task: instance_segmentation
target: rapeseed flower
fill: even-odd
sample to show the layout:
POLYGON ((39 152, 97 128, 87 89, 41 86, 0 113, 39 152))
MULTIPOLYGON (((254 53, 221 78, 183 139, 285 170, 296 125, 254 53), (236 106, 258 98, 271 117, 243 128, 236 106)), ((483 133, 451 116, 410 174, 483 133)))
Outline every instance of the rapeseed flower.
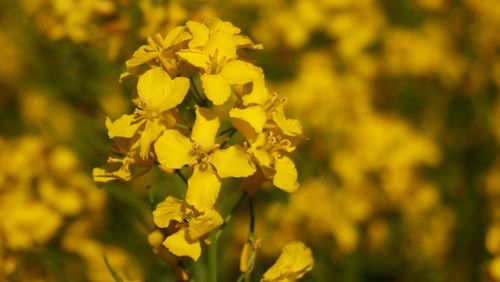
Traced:
POLYGON ((161 228, 166 228, 174 222, 174 233, 166 237, 162 244, 175 255, 180 256, 188 256, 192 258, 196 261, 199 257, 201 253, 201 245, 200 240, 207 240, 207 233, 223 224, 223 218, 213 209, 211 209, 201 212, 189 206, 186 202, 170 196, 164 200, 158 204, 153 212, 154 221, 157 226, 161 228))
POLYGON ((173 129, 165 130, 155 143, 155 149, 160 165, 169 169, 179 169, 187 165, 192 166, 194 170, 188 181, 188 190, 186 196, 186 201, 200 211, 208 210, 212 208, 217 198, 221 184, 220 178, 233 177, 245 177, 251 175, 255 172, 255 168, 248 154, 240 147, 235 145, 224 148, 220 148, 220 144, 216 144, 216 135, 219 128, 219 118, 212 112, 208 109, 199 107, 196 110, 196 119, 192 129, 191 138, 188 138, 178 131, 173 129))
POLYGON ((179 74, 178 61, 177 57, 173 55, 179 50, 187 47, 186 44, 187 40, 191 39, 192 37, 186 30, 185 26, 177 26, 170 31, 164 38, 160 34, 156 34, 152 39, 150 36, 147 40, 148 44, 143 45, 136 50, 130 59, 126 61, 127 71, 121 75, 120 80, 133 74, 137 75, 141 73, 141 67, 146 67, 146 69, 153 67, 162 67, 171 77, 175 77, 179 74))
POLYGON ((226 102, 229 98, 231 94, 231 85, 240 85, 256 80, 262 71, 261 69, 247 62, 237 59, 237 48, 248 47, 258 48, 247 38, 239 34, 240 30, 228 22, 218 21, 209 26, 191 21, 186 24, 193 37, 189 43, 189 49, 178 51, 177 55, 201 71, 201 79, 203 88, 206 96, 212 101, 214 105, 220 105, 226 102))
POLYGON ((231 110, 230 115, 233 126, 238 129, 247 140, 247 150, 256 164, 258 164, 259 168, 258 172, 244 184, 244 189, 252 193, 267 179, 272 179, 275 186, 287 192, 293 192, 298 188, 297 173, 294 162, 284 154, 294 151, 298 140, 305 137, 302 133, 302 127, 299 121, 295 119, 289 119, 285 117, 283 107, 287 100, 275 94, 269 96, 264 104, 251 106, 242 109, 234 108, 231 110))
POLYGON ((173 79, 161 68, 155 67, 145 72, 138 80, 137 89, 139 95, 134 114, 130 115, 124 115, 117 120, 113 122, 108 132, 110 138, 120 137, 125 138, 132 138, 138 131, 142 131, 139 140, 140 158, 146 159, 150 151, 150 146, 161 134, 167 128, 172 128, 175 124, 175 118, 172 111, 185 97, 189 88, 189 80, 184 77, 178 77, 173 79))

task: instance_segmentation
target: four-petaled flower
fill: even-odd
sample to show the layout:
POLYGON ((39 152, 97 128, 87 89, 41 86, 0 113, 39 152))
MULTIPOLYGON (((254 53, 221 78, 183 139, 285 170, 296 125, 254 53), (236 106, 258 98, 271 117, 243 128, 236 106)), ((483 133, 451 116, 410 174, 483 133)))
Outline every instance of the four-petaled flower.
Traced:
POLYGON ((279 188, 287 192, 293 192, 298 188, 297 173, 294 162, 284 154, 294 150, 299 139, 304 138, 301 125, 299 121, 294 119, 287 119, 284 114, 283 107, 287 100, 280 97, 276 94, 271 94, 264 103, 251 105, 243 108, 234 108, 230 111, 230 115, 233 126, 247 139, 247 152, 252 155, 252 159, 259 167, 255 175, 245 180, 242 186, 244 190, 251 194, 267 179, 272 179, 274 185, 279 188))
POLYGON ((189 44, 189 49, 180 50, 176 54, 201 71, 201 79, 203 88, 206 95, 215 105, 220 105, 224 103, 228 100, 231 93, 231 85, 247 83, 257 79, 262 72, 261 69, 247 62, 237 59, 237 51, 239 47, 247 47, 249 41, 237 34, 241 31, 230 24, 230 26, 225 22, 220 22, 214 25, 211 29, 205 25, 197 22, 190 21, 186 24, 193 37, 189 44))
POLYGON ((181 103, 186 95, 190 85, 189 79, 184 77, 179 77, 172 79, 162 68, 154 67, 139 77, 137 88, 139 97, 136 103, 136 109, 134 113, 130 115, 124 115, 112 123, 109 129, 108 134, 110 138, 120 137, 127 138, 131 138, 140 131, 140 135, 138 143, 141 158, 146 159, 150 151, 150 146, 161 134, 166 129, 174 126, 176 120, 172 110, 181 103))
POLYGON ((169 129, 164 131, 154 145, 158 161, 163 167, 171 169, 180 169, 186 165, 193 166, 194 170, 188 181, 188 188, 186 196, 186 201, 197 209, 203 211, 211 209, 215 203, 220 189, 221 183, 219 178, 234 177, 246 177, 252 175, 256 170, 249 155, 241 148, 237 146, 230 146, 226 148, 220 148, 220 145, 216 143, 216 135, 219 128, 219 118, 212 112, 208 109, 199 107, 196 110, 196 119, 192 129, 191 138, 185 136, 177 130, 169 129))
POLYGON ((208 232, 212 231, 222 225, 223 221, 222 217, 219 215, 215 209, 211 209, 201 212, 188 206, 186 202, 170 196, 158 204, 153 212, 154 221, 157 226, 161 228, 166 228, 173 223, 174 233, 166 237, 162 244, 171 252, 178 256, 188 256, 192 258, 196 261, 199 257, 201 253, 201 245, 200 240, 206 240, 208 232))

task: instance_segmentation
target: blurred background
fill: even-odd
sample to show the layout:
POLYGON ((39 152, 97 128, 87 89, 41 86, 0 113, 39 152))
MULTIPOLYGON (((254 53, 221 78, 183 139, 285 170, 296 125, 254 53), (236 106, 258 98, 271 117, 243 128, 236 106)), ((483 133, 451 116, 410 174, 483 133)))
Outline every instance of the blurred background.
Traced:
MULTIPOLYGON (((500 281, 500 91, 500 3, 496 0, 241 0, 197 1, 134 0, 0 0, 0 281, 114 281, 103 260, 104 253, 112 267, 124 278, 143 281, 175 281, 175 269, 154 256, 146 236, 153 228, 148 189, 156 199, 178 194, 183 184, 175 175, 165 175, 157 169, 129 183, 113 183, 98 189, 91 180, 91 169, 104 163, 110 146, 104 122, 105 116, 114 119, 133 110, 134 83, 118 83, 119 74, 125 70, 125 62, 150 34, 165 33, 189 20, 202 20, 215 16, 231 22, 265 48, 261 51, 252 51, 247 55, 265 71, 268 89, 288 98, 287 115, 301 120, 308 138, 292 156, 297 165, 301 187, 292 195, 270 187, 256 193, 256 235, 263 241, 256 260, 253 282, 275 261, 285 243, 300 239, 311 247, 315 261, 314 269, 301 281, 500 281)), ((248 214, 242 208, 221 236, 220 275, 222 281, 235 281, 238 276, 238 257, 248 234, 248 214)), ((222 190, 217 208, 225 215, 240 195, 236 183, 229 181, 222 190)), ((204 257, 199 264, 186 263, 197 281, 204 281, 204 257)))

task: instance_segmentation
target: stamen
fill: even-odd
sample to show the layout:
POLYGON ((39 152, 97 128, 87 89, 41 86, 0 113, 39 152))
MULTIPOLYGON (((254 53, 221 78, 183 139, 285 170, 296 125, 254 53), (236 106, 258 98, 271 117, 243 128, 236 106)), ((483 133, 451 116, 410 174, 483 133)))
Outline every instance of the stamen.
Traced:
POLYGON ((286 139, 284 139, 280 141, 279 146, 282 149, 286 149, 290 147, 292 145, 290 140, 286 139))

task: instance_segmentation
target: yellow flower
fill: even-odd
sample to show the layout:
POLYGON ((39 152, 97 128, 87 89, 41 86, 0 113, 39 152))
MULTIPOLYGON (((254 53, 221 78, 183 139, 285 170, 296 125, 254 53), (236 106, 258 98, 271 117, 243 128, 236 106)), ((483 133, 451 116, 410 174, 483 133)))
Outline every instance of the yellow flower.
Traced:
POLYGON ((255 47, 248 38, 237 34, 241 31, 227 22, 217 21, 210 26, 195 22, 189 21, 186 25, 193 36, 192 40, 188 43, 189 49, 181 50, 176 53, 179 57, 201 70, 201 79, 203 88, 207 97, 216 105, 220 105, 224 103, 229 99, 231 92, 231 85, 239 85, 247 83, 257 79, 263 71, 261 69, 249 63, 237 59, 237 49, 243 47, 255 47))
MULTIPOLYGON (((273 179, 273 184, 277 187, 289 193, 296 191, 298 187, 296 166, 291 159, 283 154, 290 146, 291 142, 287 139, 281 139, 280 136, 275 136, 272 131, 267 131, 259 134, 255 142, 251 143, 248 151, 260 168, 260 172, 266 178, 261 178, 263 182, 266 179, 273 179)), ((252 186, 261 186, 257 183, 253 183, 252 186)))
MULTIPOLYGON (((109 156, 106 163, 101 167, 94 168, 92 173, 94 181, 98 183, 104 183, 116 180, 129 181, 134 178, 145 173, 151 169, 153 165, 153 159, 145 159, 140 158, 138 150, 139 146, 140 136, 136 134, 130 138, 132 139, 119 138, 115 138, 112 150, 112 156, 109 156), (142 170, 132 169, 136 167, 142 167, 142 170)), ((108 117, 106 120, 106 126, 109 131, 113 123, 108 117)))
POLYGON ((293 192, 298 188, 297 177, 297 173, 293 161, 283 154, 295 150, 297 144, 300 138, 304 138, 301 125, 299 121, 295 119, 289 119, 285 117, 283 109, 286 99, 280 97, 276 94, 269 96, 266 102, 260 105, 252 105, 245 108, 233 108, 229 114, 231 118, 232 125, 247 139, 249 145, 247 150, 252 156, 255 163, 259 165, 260 169, 256 175, 248 179, 245 179, 242 187, 246 191, 251 194, 260 186, 265 179, 272 179, 275 186, 288 192, 293 192))
POLYGON ((283 106, 287 103, 287 99, 282 97, 275 93, 271 95, 268 95, 266 100, 261 104, 259 103, 248 105, 243 108, 234 108, 229 112, 232 124, 248 141, 255 141, 256 137, 265 129, 275 130, 278 135, 286 135, 291 143, 287 150, 289 152, 293 151, 299 138, 306 138, 302 133, 302 126, 299 120, 295 119, 289 119, 285 117, 283 106))
POLYGON ((260 105, 264 105, 269 98, 269 93, 266 87, 265 82, 265 78, 263 72, 261 72, 258 77, 254 80, 246 84, 242 85, 238 87, 235 86, 232 88, 238 98, 243 106, 260 105))
POLYGON ((138 80, 137 88, 139 97, 136 105, 137 107, 133 115, 124 115, 110 125, 108 132, 110 138, 120 137, 127 138, 132 138, 136 133, 140 132, 139 144, 140 152, 139 154, 142 159, 147 159, 150 149, 151 144, 157 139, 166 128, 172 127, 175 123, 175 118, 171 110, 181 103, 186 95, 189 88, 189 80, 184 77, 179 77, 172 79, 162 68, 156 67, 145 72, 138 80))
POLYGON ((173 29, 163 38, 160 34, 156 34, 154 38, 148 37, 147 41, 148 45, 143 45, 136 50, 130 59, 126 61, 127 71, 120 76, 120 80, 138 72, 140 67, 144 65, 153 66, 158 66, 163 67, 165 71, 167 71, 170 76, 175 77, 178 75, 178 62, 174 53, 184 47, 183 43, 192 38, 191 35, 185 31, 185 26, 178 26, 173 29))
POLYGON ((241 148, 237 146, 232 146, 221 149, 219 144, 215 143, 216 135, 219 128, 219 120, 217 116, 208 109, 198 107, 196 110, 196 118, 191 135, 191 139, 185 136, 176 130, 169 129, 164 131, 154 145, 158 160, 163 167, 171 169, 179 169, 186 165, 193 166, 194 170, 188 181, 188 188, 186 196, 187 202, 198 210, 203 211, 210 210, 215 203, 220 189, 221 183, 219 178, 234 177, 245 177, 251 175, 255 172, 255 168, 248 154, 241 148))
POLYGON ((223 223, 223 219, 214 209, 210 209, 203 212, 198 211, 190 207, 183 201, 170 196, 158 204, 153 213, 155 224, 161 228, 167 228, 172 222, 176 222, 174 225, 176 231, 165 239, 162 244, 175 255, 180 256, 188 256, 192 258, 196 261, 199 257, 201 253, 201 239, 206 239, 208 232, 217 228, 223 223))
POLYGON ((287 244, 283 249, 282 253, 274 265, 265 272, 260 282, 282 282, 295 281, 304 276, 305 273, 313 269, 313 260, 311 250, 302 243, 297 241, 287 244))
POLYGON ((128 181, 132 180, 133 178, 143 174, 150 170, 153 165, 153 161, 149 160, 143 160, 139 158, 131 157, 129 154, 122 157, 108 157, 107 162, 102 167, 98 167, 94 168, 92 173, 94 181, 98 183, 104 183, 115 180, 128 181), (144 167, 143 169, 137 172, 133 171, 133 173, 130 168, 131 165, 138 165, 144 167))

